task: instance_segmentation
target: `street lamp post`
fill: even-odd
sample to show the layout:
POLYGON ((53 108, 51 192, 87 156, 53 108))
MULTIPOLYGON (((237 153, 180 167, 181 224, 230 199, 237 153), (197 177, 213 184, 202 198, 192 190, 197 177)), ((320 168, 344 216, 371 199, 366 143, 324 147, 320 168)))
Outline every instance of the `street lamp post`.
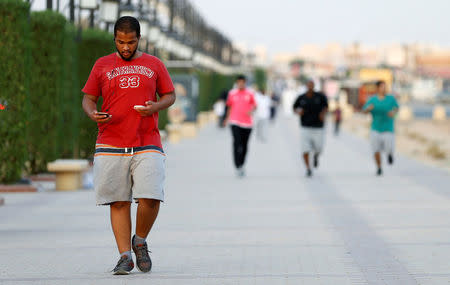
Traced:
POLYGON ((159 35, 158 40, 155 45, 158 49, 158 57, 160 57, 166 59, 167 59, 168 45, 168 38, 163 30, 159 35))
POLYGON ((148 46, 149 22, 147 18, 145 17, 139 17, 138 20, 139 20, 140 28, 141 40, 145 41, 145 51, 148 52, 148 46))
POLYGON ((157 43, 159 39, 161 33, 161 29, 160 24, 158 18, 158 10, 159 0, 148 0, 148 2, 150 10, 148 14, 149 16, 150 14, 151 19, 148 36, 147 40, 151 45, 152 49, 151 53, 156 56, 158 56, 157 53, 157 43))
POLYGON ((145 45, 145 51, 148 52, 148 41, 150 26, 150 21, 148 17, 148 10, 144 6, 142 0, 140 0, 138 8, 139 14, 139 15, 138 19, 140 24, 141 40, 144 41, 145 45))
POLYGON ((89 10, 90 12, 90 16, 89 25, 92 29, 94 26, 94 11, 98 8, 97 1, 95 0, 80 0, 80 9, 83 10, 89 10))
POLYGON ((76 0, 69 0, 69 9, 70 7, 69 14, 70 22, 73 23, 75 22, 75 3, 74 1, 76 0))
POLYGON ((153 52, 152 50, 153 55, 156 55, 156 50, 157 46, 156 45, 159 39, 161 32, 157 21, 154 21, 152 26, 150 27, 148 36, 148 40, 151 44, 153 48, 153 52))
POLYGON ((105 30, 109 32, 109 27, 111 23, 113 23, 117 20, 119 13, 119 0, 103 0, 100 6, 100 16, 101 20, 105 22, 106 26, 105 30))

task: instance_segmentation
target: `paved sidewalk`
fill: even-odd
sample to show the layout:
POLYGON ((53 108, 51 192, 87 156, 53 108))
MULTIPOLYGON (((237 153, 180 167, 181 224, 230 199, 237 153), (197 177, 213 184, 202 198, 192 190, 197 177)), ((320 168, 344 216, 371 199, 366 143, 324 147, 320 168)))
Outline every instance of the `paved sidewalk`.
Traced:
POLYGON ((236 178, 232 167, 230 132, 210 126, 202 130, 196 139, 186 140, 180 144, 168 146, 166 203, 162 206, 159 218, 150 238, 150 245, 154 267, 151 274, 144 274, 134 271, 129 277, 113 276, 109 273, 117 259, 107 208, 95 206, 93 191, 66 193, 49 192, 26 194, 4 194, 5 205, 0 208, 0 284, 145 284, 313 284, 450 284, 450 175, 446 172, 425 166, 403 157, 397 157, 394 167, 385 167, 385 177, 376 177, 367 141, 343 133, 339 138, 328 135, 325 153, 320 162, 320 167, 312 179, 306 179, 300 158, 298 125, 296 119, 281 119, 270 130, 270 141, 266 144, 259 143, 252 136, 245 180, 236 178))

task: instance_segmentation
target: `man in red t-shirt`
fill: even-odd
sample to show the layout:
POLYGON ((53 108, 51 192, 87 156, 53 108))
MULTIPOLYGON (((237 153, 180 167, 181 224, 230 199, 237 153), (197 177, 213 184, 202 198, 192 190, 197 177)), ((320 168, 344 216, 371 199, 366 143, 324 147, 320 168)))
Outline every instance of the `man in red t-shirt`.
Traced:
POLYGON ((224 122, 224 127, 228 122, 231 126, 233 138, 233 152, 234 162, 238 177, 243 177, 245 174, 244 165, 248 147, 247 147, 249 138, 252 130, 253 122, 252 115, 257 106, 255 96, 253 92, 246 88, 246 80, 245 76, 241 75, 237 77, 236 84, 237 88, 230 91, 228 95, 226 104, 228 107, 227 113, 224 122))
POLYGON ((117 20, 114 27, 114 41, 118 52, 99 58, 96 62, 83 89, 84 95, 82 106, 87 115, 98 124, 99 129, 94 160, 94 184, 97 205, 109 205, 112 227, 120 255, 120 259, 113 271, 115 275, 128 274, 134 267, 131 251, 131 247, 136 254, 136 265, 143 273, 151 270, 151 260, 148 254, 146 239, 156 219, 159 209, 160 201, 164 201, 165 159, 158 128, 158 112, 171 106, 176 100, 172 81, 165 66, 158 58, 137 50, 140 38, 140 24, 135 18, 126 16, 117 20), (137 210, 135 235, 131 238, 131 203, 134 198, 139 202, 137 210), (101 112, 97 111, 97 102, 100 96, 103 98, 101 112))

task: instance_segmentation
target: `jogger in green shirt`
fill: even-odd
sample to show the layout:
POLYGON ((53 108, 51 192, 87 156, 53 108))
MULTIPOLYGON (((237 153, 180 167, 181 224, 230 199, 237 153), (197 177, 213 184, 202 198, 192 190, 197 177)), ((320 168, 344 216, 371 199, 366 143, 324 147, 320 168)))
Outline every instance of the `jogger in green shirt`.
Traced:
POLYGON ((387 153, 388 157, 388 163, 393 164, 393 155, 395 143, 394 130, 394 119, 399 107, 397 101, 393 95, 386 93, 386 85, 384 81, 379 81, 376 83, 377 93, 369 99, 363 108, 363 113, 371 113, 372 119, 370 138, 372 149, 373 150, 377 167, 377 175, 382 175, 381 158, 381 152, 383 151, 387 153))

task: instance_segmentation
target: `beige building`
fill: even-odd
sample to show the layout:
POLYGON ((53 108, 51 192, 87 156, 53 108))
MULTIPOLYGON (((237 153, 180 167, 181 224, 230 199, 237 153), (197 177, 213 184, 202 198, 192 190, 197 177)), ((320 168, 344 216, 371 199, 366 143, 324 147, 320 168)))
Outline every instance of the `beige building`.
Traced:
POLYGON ((288 75, 290 71, 289 63, 295 60, 301 60, 307 63, 304 67, 304 73, 314 72, 318 75, 324 75, 340 67, 355 68, 365 67, 372 68, 378 67, 381 65, 390 66, 412 71, 420 69, 424 70, 450 68, 450 48, 445 48, 437 45, 429 44, 411 44, 405 45, 396 43, 382 44, 375 46, 357 43, 347 45, 343 45, 338 43, 329 43, 324 45, 314 44, 306 44, 301 46, 296 52, 276 54, 273 58, 273 65, 276 69, 288 75))

